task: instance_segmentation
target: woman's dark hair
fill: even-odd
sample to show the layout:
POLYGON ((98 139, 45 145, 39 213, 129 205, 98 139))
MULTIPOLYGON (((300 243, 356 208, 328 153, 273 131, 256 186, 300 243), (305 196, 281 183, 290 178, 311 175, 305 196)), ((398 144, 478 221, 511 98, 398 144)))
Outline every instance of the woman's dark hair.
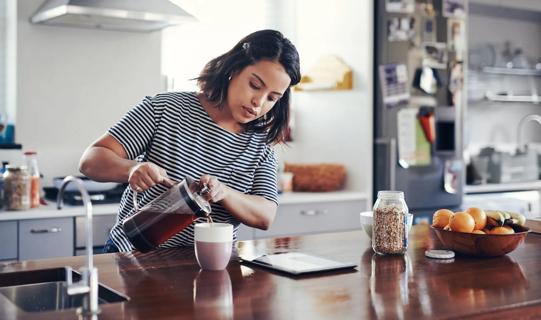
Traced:
POLYGON ((290 85, 271 110, 263 117, 250 122, 245 125, 245 129, 258 132, 267 132, 267 144, 285 142, 290 113, 289 103, 290 97, 290 87, 298 83, 301 77, 300 70, 299 55, 294 45, 278 31, 272 30, 261 30, 248 35, 239 41, 231 50, 208 62, 200 74, 196 79, 199 86, 208 99, 219 107, 226 101, 229 79, 234 76, 248 66, 263 60, 275 61, 281 63, 291 80, 290 85))

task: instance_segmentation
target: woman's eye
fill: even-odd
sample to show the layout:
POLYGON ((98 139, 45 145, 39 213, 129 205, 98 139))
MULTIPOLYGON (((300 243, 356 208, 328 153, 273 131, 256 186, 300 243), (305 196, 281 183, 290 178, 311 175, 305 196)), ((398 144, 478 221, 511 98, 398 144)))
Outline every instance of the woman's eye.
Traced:
POLYGON ((273 97, 269 96, 268 99, 268 101, 273 102, 274 102, 277 100, 273 97))
POLYGON ((260 87, 259 87, 255 84, 251 82, 249 82, 250 87, 254 89, 260 89, 260 87))

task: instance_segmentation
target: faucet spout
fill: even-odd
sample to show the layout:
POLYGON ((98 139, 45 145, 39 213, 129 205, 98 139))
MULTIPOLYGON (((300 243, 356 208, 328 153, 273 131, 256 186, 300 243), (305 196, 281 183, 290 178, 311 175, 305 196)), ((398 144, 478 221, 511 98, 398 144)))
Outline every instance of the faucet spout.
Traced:
POLYGON ((73 176, 67 176, 63 181, 58 192, 57 201, 57 209, 60 210, 63 205, 63 197, 65 189, 70 182, 75 183, 78 189, 81 194, 86 213, 87 222, 86 227, 86 264, 82 270, 82 278, 80 282, 74 284, 72 281, 71 268, 66 267, 66 273, 67 291, 69 295, 84 294, 82 314, 96 314, 99 312, 98 303, 98 276, 97 269, 93 264, 93 233, 92 204, 88 193, 82 180, 73 176))
POLYGON ((530 114, 521 119, 518 125, 517 130, 517 149, 519 153, 521 152, 525 152, 526 150, 526 144, 523 143, 522 131, 525 124, 532 121, 537 122, 540 126, 541 124, 541 115, 535 114, 530 114))

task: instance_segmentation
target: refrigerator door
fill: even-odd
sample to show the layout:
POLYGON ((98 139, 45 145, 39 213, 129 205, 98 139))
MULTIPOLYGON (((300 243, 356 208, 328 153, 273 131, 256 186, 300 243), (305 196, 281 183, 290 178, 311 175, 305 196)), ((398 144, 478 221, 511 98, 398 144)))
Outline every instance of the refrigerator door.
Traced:
MULTIPOLYGON (((428 47, 435 49, 444 47, 446 52, 449 44, 447 37, 448 18, 442 15, 442 0, 434 0, 433 28, 435 44, 428 44, 422 41, 422 35, 413 33, 408 40, 394 38, 389 28, 396 19, 402 21, 405 17, 412 23, 422 24, 426 19, 425 13, 418 8, 406 15, 402 13, 388 12, 385 7, 387 1, 374 1, 375 14, 374 93, 374 198, 379 190, 403 190, 411 213, 427 215, 440 208, 459 208, 463 197, 464 163, 462 157, 462 132, 463 104, 452 100, 450 96, 449 79, 451 72, 451 66, 461 62, 457 59, 458 55, 449 54, 448 63, 443 60, 434 69, 438 79, 433 84, 431 92, 427 93, 415 86, 416 70, 422 69, 427 61, 426 57, 420 59, 419 54, 428 47), (410 165, 406 161, 402 161, 403 155, 400 149, 403 145, 401 140, 405 138, 399 128, 399 113, 403 109, 429 109, 434 116, 434 135, 420 111, 418 118, 419 125, 425 132, 429 146, 429 160, 420 165, 416 164, 410 165), (382 88, 381 65, 406 65, 408 77, 408 89, 411 97, 402 104, 388 104, 389 98, 383 96, 382 92, 389 92, 388 88, 382 88)), ((418 33, 423 32, 422 25, 413 29, 418 33)))

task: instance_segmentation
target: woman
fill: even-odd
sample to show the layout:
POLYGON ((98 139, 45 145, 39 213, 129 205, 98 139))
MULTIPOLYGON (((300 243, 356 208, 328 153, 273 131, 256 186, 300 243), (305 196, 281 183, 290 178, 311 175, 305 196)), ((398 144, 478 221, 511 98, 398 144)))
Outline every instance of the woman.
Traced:
MULTIPOLYGON (((268 229, 275 216, 277 207, 276 160, 270 145, 283 142, 289 119, 290 87, 300 81, 299 55, 294 45, 279 32, 272 30, 263 30, 252 33, 238 42, 231 50, 207 63, 197 80, 201 92, 183 92, 165 93, 146 98, 129 112, 86 150, 80 162, 80 171, 91 179, 98 181, 129 182, 129 186, 122 197, 115 226, 111 230, 106 252, 134 250, 122 229, 122 222, 134 213, 132 205, 132 189, 140 193, 139 204, 143 206, 163 192, 175 181, 181 181, 186 175, 198 178, 210 188, 207 198, 212 205, 213 221, 234 224, 234 239, 240 223, 260 229, 268 229)), ((164 248, 193 244, 193 224, 160 246, 164 248)))

